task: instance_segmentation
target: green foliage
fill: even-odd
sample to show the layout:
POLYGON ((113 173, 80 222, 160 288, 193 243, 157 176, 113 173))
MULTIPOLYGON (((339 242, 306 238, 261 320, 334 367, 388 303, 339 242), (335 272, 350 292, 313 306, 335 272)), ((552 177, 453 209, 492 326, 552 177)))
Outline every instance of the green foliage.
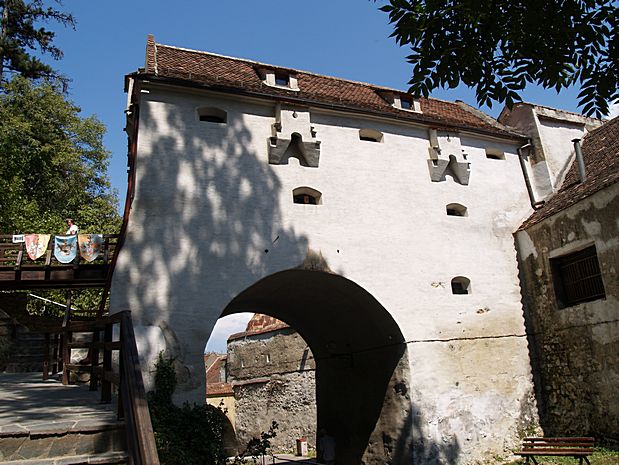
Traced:
POLYGON ((601 116, 608 113, 608 103, 619 99, 619 11, 616 0, 565 1, 547 0, 390 0, 380 9, 389 14, 389 21, 394 27, 393 35, 401 46, 410 46, 412 52, 407 58, 413 66, 410 93, 427 96, 436 88, 454 88, 462 83, 475 89, 478 104, 491 106, 494 100, 510 107, 521 98, 519 93, 529 84, 536 84, 559 91, 573 84, 580 84, 580 104, 585 114, 601 116))
POLYGON ((163 357, 163 353, 160 352, 155 367, 155 391, 149 393, 149 401, 152 401, 154 404, 167 406, 172 404, 172 396, 176 387, 177 382, 173 359, 167 359, 163 357))
POLYGON ((113 233, 119 231, 120 219, 117 210, 117 197, 111 190, 107 174, 109 155, 103 145, 104 125, 93 116, 84 118, 79 116, 80 109, 67 100, 60 91, 56 82, 46 82, 36 85, 23 78, 17 77, 6 85, 5 93, 0 95, 0 153, 2 157, 0 168, 0 231, 7 233, 65 233, 65 217, 71 217, 83 233, 113 233))
MULTIPOLYGON (((103 144, 104 126, 95 116, 81 118, 79 108, 65 98, 61 91, 61 84, 56 81, 43 82, 35 84, 24 78, 17 76, 5 85, 4 93, 0 94, 0 182, 0 233, 38 233, 63 234, 66 230, 65 218, 72 217, 82 233, 118 233, 121 221, 117 208, 117 196, 111 189, 107 174, 109 155, 103 144)), ((93 309, 99 305, 101 291, 83 290, 74 293, 73 303, 76 308, 93 309)), ((64 304, 66 299, 64 291, 47 292, 39 291, 39 295, 64 304)), ((33 304, 32 312, 37 314, 40 303, 33 304)), ((58 306, 54 312, 63 312, 58 306)))
POLYGON ((235 457, 234 464, 241 464, 246 463, 246 457, 252 457, 255 461, 260 457, 268 455, 272 456, 270 439, 276 437, 276 431, 278 428, 278 424, 276 421, 272 421, 270 428, 267 432, 262 432, 259 438, 253 438, 249 441, 245 450, 235 457))
MULTIPOLYGON (((56 75, 52 68, 30 52, 35 51, 50 54, 52 58, 59 60, 62 56, 62 51, 53 45, 54 33, 36 24, 42 22, 55 21, 65 26, 74 27, 75 22, 72 16, 50 7, 46 7, 43 0, 0 0, 0 87, 2 87, 4 74, 6 70, 17 73, 27 78, 51 77, 56 75)), ((60 4, 60 0, 54 3, 60 4)))
POLYGON ((160 352, 155 368, 155 391, 148 394, 149 408, 153 425, 160 460, 163 465, 220 465, 226 462, 223 447, 224 413, 215 407, 205 404, 201 405, 185 403, 182 407, 175 406, 172 402, 172 395, 176 386, 176 378, 173 360, 165 359, 160 352))

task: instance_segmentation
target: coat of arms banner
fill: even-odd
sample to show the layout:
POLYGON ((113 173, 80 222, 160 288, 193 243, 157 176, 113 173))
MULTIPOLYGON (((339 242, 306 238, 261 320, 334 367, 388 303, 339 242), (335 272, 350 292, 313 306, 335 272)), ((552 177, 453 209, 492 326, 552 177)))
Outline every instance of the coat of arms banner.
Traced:
POLYGON ((100 252, 103 241, 103 236, 100 234, 79 234, 78 236, 80 256, 88 262, 94 261, 98 256, 100 252))
POLYGON ((35 260, 39 258, 44 254, 47 249, 49 241, 51 236, 48 234, 30 234, 25 236, 25 242, 26 250, 28 255, 31 260, 35 260))
POLYGON ((72 262, 77 256, 77 251, 78 247, 77 236, 73 235, 69 235, 67 236, 55 236, 54 255, 58 262, 67 264, 72 262))

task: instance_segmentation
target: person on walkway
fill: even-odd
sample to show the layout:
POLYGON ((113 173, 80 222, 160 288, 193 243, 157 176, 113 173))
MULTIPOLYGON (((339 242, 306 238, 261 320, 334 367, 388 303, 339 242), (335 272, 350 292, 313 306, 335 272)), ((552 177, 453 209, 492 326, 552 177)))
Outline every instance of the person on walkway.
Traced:
POLYGON ((77 235, 78 233, 78 227, 74 224, 72 218, 68 218, 66 219, 67 227, 66 235, 77 235))
POLYGON ((329 435, 326 429, 322 428, 319 432, 319 436, 317 446, 317 456, 318 462, 328 465, 333 465, 335 462, 335 447, 336 445, 334 437, 329 435))

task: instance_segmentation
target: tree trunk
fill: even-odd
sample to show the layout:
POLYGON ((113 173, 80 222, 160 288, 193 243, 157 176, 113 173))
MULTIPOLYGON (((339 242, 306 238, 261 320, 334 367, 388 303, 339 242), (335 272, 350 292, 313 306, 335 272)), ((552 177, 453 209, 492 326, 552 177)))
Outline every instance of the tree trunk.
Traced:
MULTIPOLYGON (((5 5, 2 11, 2 16, 0 22, 0 49, 4 51, 4 45, 9 12, 9 0, 6 0, 5 5)), ((3 77, 4 53, 0 50, 0 89, 3 85, 3 77)))

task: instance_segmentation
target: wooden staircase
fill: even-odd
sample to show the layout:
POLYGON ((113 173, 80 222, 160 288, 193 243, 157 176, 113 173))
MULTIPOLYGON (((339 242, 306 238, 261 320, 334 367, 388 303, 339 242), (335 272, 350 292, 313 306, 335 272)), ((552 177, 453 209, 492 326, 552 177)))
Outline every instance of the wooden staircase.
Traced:
POLYGON ((44 364, 39 358, 39 367, 44 366, 43 375, 30 373, 0 374, 0 463, 13 465, 40 464, 46 465, 107 464, 155 465, 159 464, 149 412, 143 385, 130 312, 126 311, 92 321, 67 321, 55 328, 48 328, 44 337, 44 364), (71 352, 76 349, 87 351, 89 364, 72 362, 71 352), (88 385, 69 385, 78 373, 86 373, 90 377, 88 385), (89 337, 75 340, 73 335, 89 333, 89 337))
POLYGON ((11 356, 4 370, 7 374, 8 373, 40 372, 41 368, 41 360, 44 360, 46 347, 44 334, 30 331, 27 327, 18 324, 13 328, 14 336, 12 343, 11 356))

